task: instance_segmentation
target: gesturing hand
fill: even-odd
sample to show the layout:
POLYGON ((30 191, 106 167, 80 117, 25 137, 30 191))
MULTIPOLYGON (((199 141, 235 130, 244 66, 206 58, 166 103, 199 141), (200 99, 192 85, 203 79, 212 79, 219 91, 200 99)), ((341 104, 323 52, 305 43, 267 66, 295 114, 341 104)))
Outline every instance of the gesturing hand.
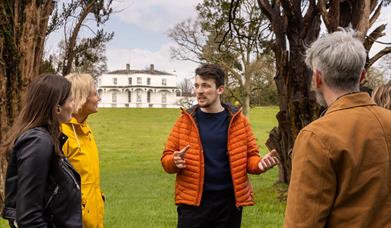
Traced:
POLYGON ((278 156, 278 154, 276 150, 274 149, 264 156, 258 164, 258 167, 262 170, 260 171, 265 171, 273 167, 277 164, 279 163, 278 156))
POLYGON ((175 151, 173 155, 174 162, 176 166, 176 167, 180 169, 185 168, 185 161, 184 157, 187 151, 190 147, 190 145, 188 145, 186 146, 179 151, 175 151))

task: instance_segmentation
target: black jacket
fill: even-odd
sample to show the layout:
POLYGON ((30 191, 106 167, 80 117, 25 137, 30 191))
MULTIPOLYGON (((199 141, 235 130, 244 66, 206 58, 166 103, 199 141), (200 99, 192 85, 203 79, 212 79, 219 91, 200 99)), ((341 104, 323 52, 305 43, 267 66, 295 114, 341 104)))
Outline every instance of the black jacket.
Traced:
MULTIPOLYGON (((36 227, 56 227, 79 228, 83 227, 82 222, 80 181, 79 175, 65 157, 60 157, 55 153, 53 140, 45 128, 38 127, 29 130, 22 134, 16 141, 10 155, 7 171, 5 185, 5 206, 3 210, 3 217, 12 221, 16 219, 17 224, 19 228, 27 227, 31 228, 36 227)), ((67 136, 60 136, 61 146, 65 141, 67 136)))

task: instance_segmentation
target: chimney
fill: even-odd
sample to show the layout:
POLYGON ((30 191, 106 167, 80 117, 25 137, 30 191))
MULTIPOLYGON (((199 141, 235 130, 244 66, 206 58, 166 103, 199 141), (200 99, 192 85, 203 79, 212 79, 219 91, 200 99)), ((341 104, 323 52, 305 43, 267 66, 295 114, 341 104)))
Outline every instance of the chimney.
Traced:
POLYGON ((126 64, 126 70, 129 71, 130 71, 130 64, 126 64))
POLYGON ((153 72, 154 72, 154 64, 150 64, 150 71, 153 72))

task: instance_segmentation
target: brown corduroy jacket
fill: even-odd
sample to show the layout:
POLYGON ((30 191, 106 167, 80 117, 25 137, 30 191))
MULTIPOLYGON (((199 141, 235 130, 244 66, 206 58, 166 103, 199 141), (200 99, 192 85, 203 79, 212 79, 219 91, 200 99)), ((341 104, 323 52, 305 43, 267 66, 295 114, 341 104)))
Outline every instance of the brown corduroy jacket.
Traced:
POLYGON ((339 97, 328 109, 324 116, 305 127, 299 134, 294 145, 293 154, 292 174, 289 188, 284 227, 291 228, 301 227, 310 228, 326 227, 339 228, 382 228, 391 227, 391 138, 391 111, 376 106, 366 93, 355 93, 339 97))
MULTIPOLYGON (((199 206, 200 204, 203 191, 204 177, 204 158, 200 136, 196 121, 194 116, 197 105, 188 110, 182 110, 182 113, 176 122, 169 136, 165 149, 161 158, 162 165, 165 171, 169 173, 177 173, 176 177, 175 198, 176 204, 183 204, 199 206), (185 147, 187 145, 191 145, 185 156, 186 166, 184 169, 178 169, 173 161, 173 153, 185 147)), ((257 165, 261 159, 254 135, 253 134, 247 119, 240 110, 224 105, 229 110, 230 116, 230 121, 228 131, 228 143, 227 147, 230 167, 233 185, 236 201, 236 206, 246 206, 254 204, 253 195, 253 191, 247 173, 259 174, 261 171, 257 165)))

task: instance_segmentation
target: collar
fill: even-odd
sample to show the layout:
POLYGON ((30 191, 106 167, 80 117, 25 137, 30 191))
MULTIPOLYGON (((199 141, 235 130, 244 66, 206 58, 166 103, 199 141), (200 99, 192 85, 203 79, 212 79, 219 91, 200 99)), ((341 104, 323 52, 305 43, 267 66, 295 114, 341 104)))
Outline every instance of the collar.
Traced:
POLYGON ((80 124, 74 116, 72 116, 72 117, 69 121, 68 123, 79 125, 85 125, 86 124, 86 120, 87 118, 82 122, 80 124))
MULTIPOLYGON (((241 109, 243 108, 238 108, 228 103, 221 103, 224 108, 228 111, 231 116, 233 116, 243 110, 241 109)), ((193 116, 195 115, 196 110, 200 108, 198 104, 195 105, 186 110, 183 108, 181 108, 182 112, 185 112, 193 116)))
POLYGON ((367 92, 356 92, 352 93, 348 93, 343 95, 339 97, 325 110, 324 115, 326 115, 333 112, 341 110, 348 109, 356 107, 369 106, 376 106, 376 104, 370 97, 367 92))
POLYGON ((79 128, 83 133, 83 134, 87 134, 91 132, 90 128, 89 127, 86 120, 85 120, 81 123, 79 123, 75 117, 72 117, 67 123, 79 128))

